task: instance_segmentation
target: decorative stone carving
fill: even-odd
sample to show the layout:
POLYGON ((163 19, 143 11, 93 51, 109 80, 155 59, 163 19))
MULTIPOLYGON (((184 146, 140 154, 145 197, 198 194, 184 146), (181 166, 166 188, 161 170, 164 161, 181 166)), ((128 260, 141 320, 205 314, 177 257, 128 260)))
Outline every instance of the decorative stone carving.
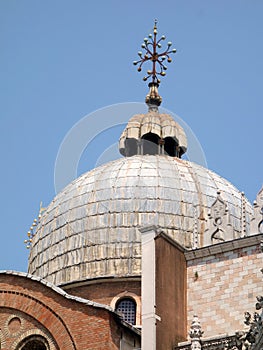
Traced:
POLYGON ((248 231, 247 226, 246 207, 246 200, 244 192, 242 192, 241 195, 241 237, 243 237, 247 236, 248 231))
POLYGON ((249 342, 246 338, 247 335, 246 332, 242 331, 238 331, 237 333, 236 331, 236 345, 229 350, 246 350, 250 349, 251 344, 249 342))
POLYGON ((259 192, 258 192, 256 200, 254 203, 254 216, 251 222, 251 234, 262 233, 263 233, 263 185, 261 189, 259 192))
POLYGON ((233 229, 229 219, 229 215, 228 210, 226 203, 221 196, 221 192, 219 190, 217 193, 217 197, 215 201, 212 205, 210 211, 208 215, 208 227, 205 233, 205 245, 209 245, 218 243, 233 239, 233 229))
POLYGON ((193 237, 192 248, 195 249, 199 248, 199 242, 198 225, 198 219, 197 208, 198 207, 194 206, 194 222, 193 233, 193 237))
MULTIPOLYGON (((254 312, 253 316, 247 311, 244 315, 245 319, 244 323, 249 327, 247 331, 242 334, 239 338, 240 344, 239 350, 249 350, 256 349, 254 350, 262 349, 263 343, 263 296, 260 295, 256 297, 257 301, 255 305, 256 311, 261 310, 260 315, 258 312, 254 312)), ((263 251, 263 241, 261 241, 260 246, 262 253, 263 251)), ((262 274, 263 273, 263 269, 261 269, 262 274)), ((260 192, 262 193, 262 189, 260 192)))
POLYGON ((202 349, 201 340, 203 333, 200 322, 199 321, 198 316, 194 315, 189 332, 189 334, 191 341, 191 350, 200 350, 202 349))
MULTIPOLYGON (((219 335, 218 337, 206 339, 202 339, 202 350, 241 350, 238 346, 237 336, 236 335, 228 336, 229 335, 223 337, 219 335)), ((173 350, 192 350, 191 348, 191 344, 192 343, 189 342, 185 343, 181 344, 183 345, 175 346, 173 350)))
POLYGON ((244 324, 245 323, 248 327, 249 325, 249 330, 243 334, 240 338, 242 345, 243 346, 239 348, 242 350, 249 349, 247 350, 253 349, 254 345, 256 344, 259 337, 262 332, 262 317, 256 312, 255 311, 252 318, 252 316, 249 312, 245 312, 244 316, 245 318, 244 324))

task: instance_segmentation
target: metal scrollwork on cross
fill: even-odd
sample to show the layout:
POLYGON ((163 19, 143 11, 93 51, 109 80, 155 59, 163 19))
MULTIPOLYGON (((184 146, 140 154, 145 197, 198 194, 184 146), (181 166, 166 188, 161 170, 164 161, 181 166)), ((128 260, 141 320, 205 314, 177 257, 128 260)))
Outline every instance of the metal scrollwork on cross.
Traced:
POLYGON ((144 42, 141 46, 145 53, 139 50, 138 54, 141 59, 132 63, 135 65, 139 65, 137 69, 140 72, 144 63, 149 61, 152 62, 152 68, 147 71, 147 75, 142 79, 146 82, 149 78, 153 78, 152 79, 151 83, 157 84, 161 83, 159 77, 162 76, 162 77, 166 75, 167 66, 165 66, 166 60, 169 64, 172 60, 170 56, 171 53, 176 53, 176 49, 171 49, 172 43, 168 41, 166 50, 163 51, 158 54, 157 50, 162 48, 161 42, 166 39, 164 35, 157 41, 157 21, 156 19, 153 31, 153 35, 151 34, 148 35, 148 38, 144 38, 144 42))

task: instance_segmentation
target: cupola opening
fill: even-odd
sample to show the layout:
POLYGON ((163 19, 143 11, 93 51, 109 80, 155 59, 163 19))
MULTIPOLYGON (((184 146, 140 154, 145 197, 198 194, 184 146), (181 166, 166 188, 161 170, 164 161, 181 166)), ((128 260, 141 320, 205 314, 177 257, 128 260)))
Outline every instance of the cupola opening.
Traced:
POLYGON ((160 138, 159 136, 151 132, 144 135, 143 134, 142 141, 143 139, 142 147, 143 155, 157 155, 160 153, 159 150, 159 142, 160 138))
POLYGON ((125 141, 125 156, 129 157, 138 154, 138 143, 136 139, 132 138, 127 138, 125 141))
POLYGON ((166 137, 164 141, 164 153, 170 156, 175 157, 175 156, 180 157, 178 143, 171 137, 166 137))

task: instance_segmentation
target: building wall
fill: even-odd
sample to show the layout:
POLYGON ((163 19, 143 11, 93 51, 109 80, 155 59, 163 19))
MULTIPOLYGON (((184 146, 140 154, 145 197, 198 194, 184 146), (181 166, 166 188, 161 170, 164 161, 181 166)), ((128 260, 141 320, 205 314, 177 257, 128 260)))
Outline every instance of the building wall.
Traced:
POLYGON ((156 313, 161 319, 160 321, 156 320, 157 326, 156 334, 157 334, 156 348, 159 350, 164 350, 171 349, 179 342, 186 340, 187 335, 186 322, 186 262, 183 250, 165 235, 162 234, 156 237, 156 313))
POLYGON ((67 293, 97 302, 102 304, 111 305, 113 298, 120 294, 124 292, 129 292, 138 296, 139 298, 141 295, 141 281, 137 279, 137 280, 129 280, 124 281, 116 279, 112 279, 112 280, 108 282, 104 280, 100 282, 100 280, 96 281, 96 283, 84 285, 70 286, 66 286, 62 288, 67 291, 67 293))
MULTIPOLYGON (((37 320, 26 313, 13 308, 1 307, 0 311, 0 315, 1 337, 0 335, 1 343, 1 349, 13 349, 25 338, 33 334, 39 336, 43 337, 47 340, 50 350, 59 350, 57 344, 52 336, 48 330, 37 320)), ((0 301, 3 302, 3 299, 0 301)))
MULTIPOLYGON (((231 334, 238 330, 244 329, 244 311, 253 311, 256 300, 256 296, 262 294, 263 288, 262 274, 260 271, 263 265, 263 255, 260 249, 259 243, 253 245, 240 247, 236 244, 237 247, 225 252, 224 245, 211 247, 210 250, 210 254, 199 258, 188 259, 187 265, 188 301, 188 330, 194 314, 198 315, 205 337, 213 336, 221 334, 231 334), (214 255, 211 249, 214 249, 214 255)), ((243 242, 250 241, 247 237, 243 242)))
POLYGON ((31 334, 43 335, 48 341, 50 346, 50 350, 65 349, 69 350, 77 349, 94 350, 99 349, 116 350, 120 348, 120 342, 127 331, 129 335, 125 337, 131 339, 132 333, 135 339, 139 338, 134 333, 122 326, 115 315, 106 309, 92 306, 73 300, 66 296, 62 295, 48 285, 44 285, 34 277, 23 277, 18 275, 6 274, 0 273, 0 329, 1 349, 6 350, 14 350, 21 340, 31 334))

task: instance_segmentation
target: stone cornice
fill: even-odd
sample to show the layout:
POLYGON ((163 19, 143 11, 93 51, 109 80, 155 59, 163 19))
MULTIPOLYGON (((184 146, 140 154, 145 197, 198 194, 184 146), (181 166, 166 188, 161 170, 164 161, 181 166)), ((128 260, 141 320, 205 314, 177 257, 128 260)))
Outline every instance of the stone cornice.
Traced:
POLYGON ((148 226, 144 226, 139 228, 139 230, 142 234, 143 233, 150 231, 155 231, 157 233, 159 230, 158 226, 154 225, 150 225, 148 226))
POLYGON ((67 290, 67 289, 85 286, 96 284, 107 283, 112 283, 121 282, 125 281, 125 282, 129 281, 134 282, 141 281, 141 276, 139 275, 127 275, 122 277, 110 276, 104 276, 91 279, 86 279, 75 281, 60 284, 60 288, 64 289, 62 290, 67 290))
POLYGON ((213 255, 227 252, 246 247, 255 246, 259 245, 261 241, 263 238, 263 234, 258 234, 256 235, 248 236, 240 238, 234 240, 216 244, 205 247, 199 248, 200 249, 190 250, 185 252, 185 257, 187 261, 213 255))
MULTIPOLYGON (((237 345, 236 340, 236 335, 232 335, 224 334, 225 335, 220 335, 212 337, 206 338, 202 338, 201 341, 202 346, 202 350, 230 350, 234 348, 237 345)), ((173 350, 191 350, 191 341, 185 341, 187 342, 182 342, 173 348, 173 350)))

